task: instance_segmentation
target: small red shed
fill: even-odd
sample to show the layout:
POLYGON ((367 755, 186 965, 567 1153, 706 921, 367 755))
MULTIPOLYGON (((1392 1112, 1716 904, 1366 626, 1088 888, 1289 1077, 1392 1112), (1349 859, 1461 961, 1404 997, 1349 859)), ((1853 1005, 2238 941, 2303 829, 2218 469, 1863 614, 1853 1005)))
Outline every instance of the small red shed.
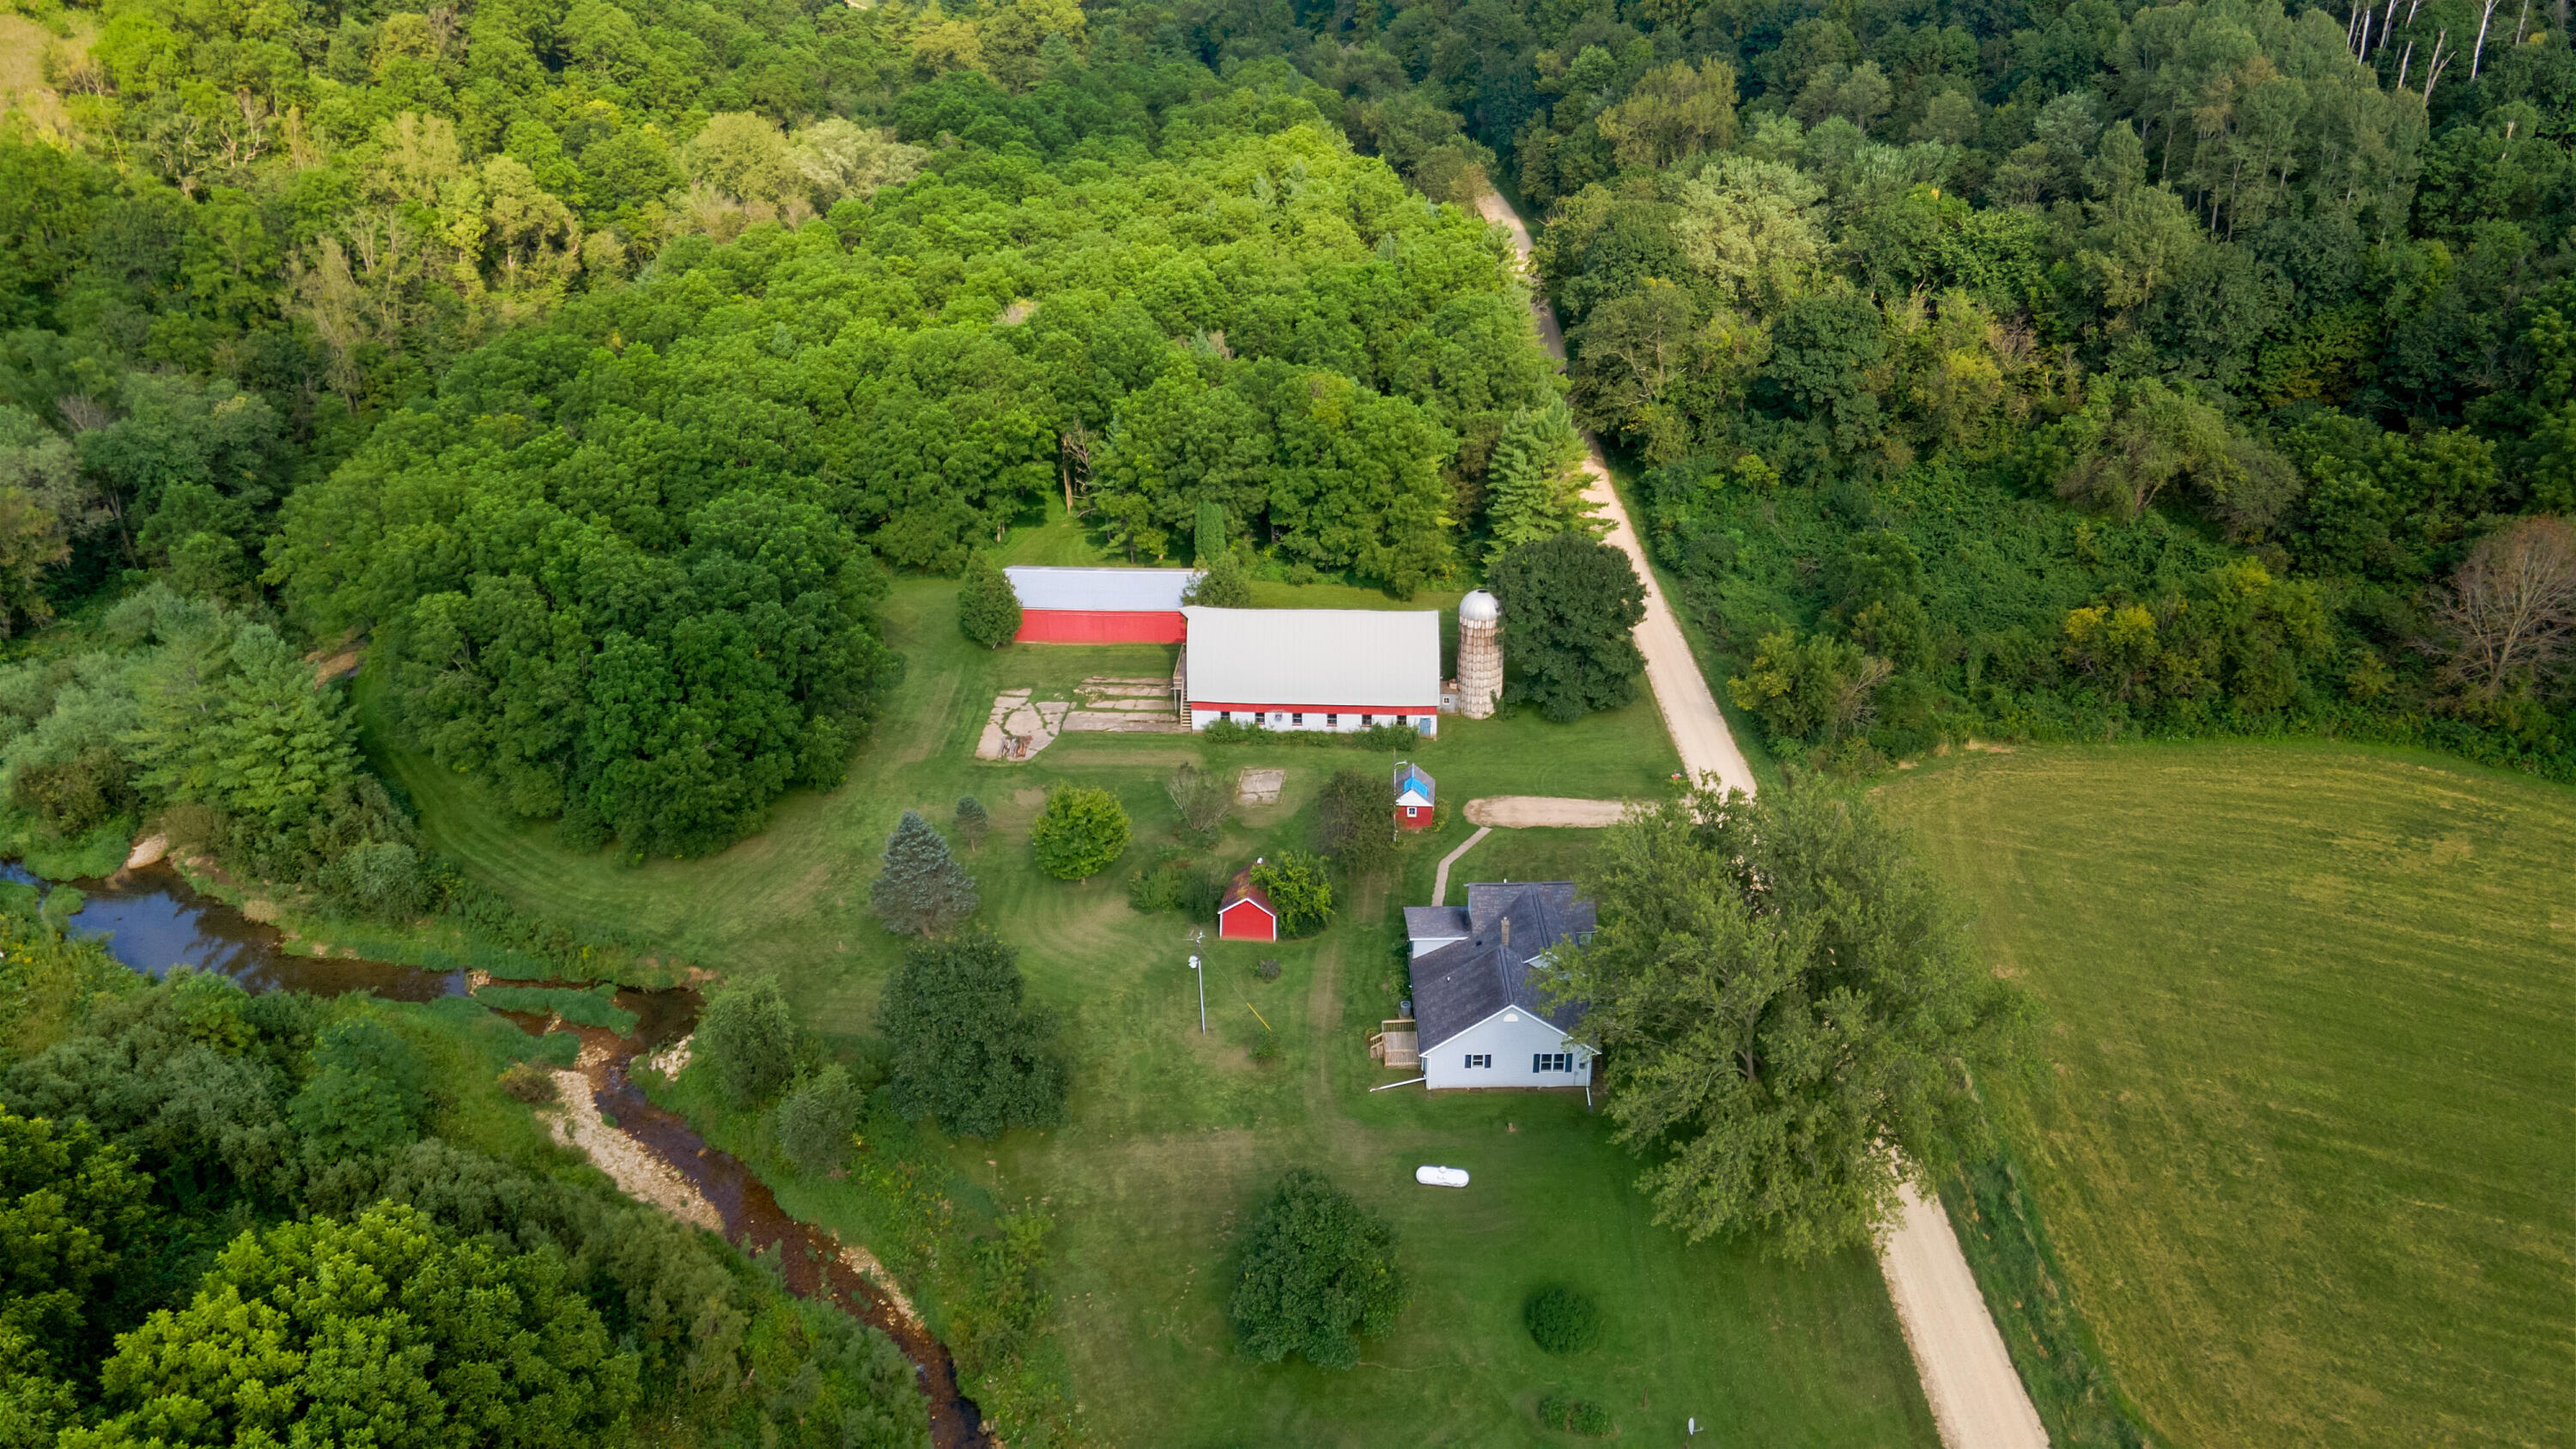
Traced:
POLYGON ((1395 767, 1393 782, 1395 799, 1394 818, 1398 828, 1415 830, 1431 828, 1435 821, 1435 781, 1427 774, 1408 761, 1395 767))
POLYGON ((1222 900, 1218 913, 1220 939, 1276 941, 1278 929, 1277 912, 1263 891, 1251 881, 1248 865, 1234 877, 1222 900))
POLYGON ((1087 644, 1134 643, 1178 644, 1186 639, 1184 608, 1188 591, 1198 576, 1193 569, 1165 569, 1014 566, 1003 571, 1024 611, 1015 642, 1087 644))

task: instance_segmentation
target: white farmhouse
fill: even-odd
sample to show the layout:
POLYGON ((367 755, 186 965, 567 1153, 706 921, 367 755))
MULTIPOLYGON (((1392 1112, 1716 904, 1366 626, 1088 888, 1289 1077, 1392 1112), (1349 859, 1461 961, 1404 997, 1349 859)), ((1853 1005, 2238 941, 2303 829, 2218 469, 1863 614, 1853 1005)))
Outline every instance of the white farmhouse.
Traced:
POLYGON ((1535 960, 1561 944, 1588 942, 1597 921, 1593 904, 1575 899, 1571 882, 1470 884, 1466 907, 1407 907, 1406 911, 1420 1059, 1428 1090, 1589 1086, 1593 1063, 1591 1053, 1568 1037, 1580 1014, 1546 1006, 1531 975, 1535 960))

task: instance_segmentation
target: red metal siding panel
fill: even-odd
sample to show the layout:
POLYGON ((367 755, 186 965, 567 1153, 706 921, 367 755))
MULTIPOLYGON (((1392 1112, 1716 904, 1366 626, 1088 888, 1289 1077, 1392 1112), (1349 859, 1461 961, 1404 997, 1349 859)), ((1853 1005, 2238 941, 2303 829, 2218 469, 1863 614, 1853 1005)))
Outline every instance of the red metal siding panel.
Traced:
POLYGON ((1250 901, 1240 901, 1220 913, 1220 939, 1276 940, 1276 924, 1272 917, 1257 904, 1250 901))
POLYGON ((1034 610, 1024 610, 1022 626, 1015 636, 1016 642, 1086 644, 1143 643, 1180 644, 1186 639, 1186 616, 1176 611, 1034 610))

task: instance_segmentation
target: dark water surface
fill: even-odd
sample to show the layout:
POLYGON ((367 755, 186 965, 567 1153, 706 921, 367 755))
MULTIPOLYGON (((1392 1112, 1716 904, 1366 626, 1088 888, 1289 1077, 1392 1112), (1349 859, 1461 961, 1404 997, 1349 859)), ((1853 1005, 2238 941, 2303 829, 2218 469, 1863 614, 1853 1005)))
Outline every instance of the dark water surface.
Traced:
MULTIPOLYGON (((895 1311, 888 1297, 841 1261, 831 1235, 786 1215, 767 1186, 739 1160, 709 1146, 683 1119, 651 1103, 627 1076, 628 1060, 683 1037, 694 1025, 701 1001, 686 988, 660 991, 618 990, 617 1003, 640 1017, 635 1030, 621 1037, 600 1029, 582 1029, 584 1040, 601 1048, 588 1072, 599 1108, 627 1134, 686 1178, 719 1212, 727 1238, 746 1250, 776 1252, 793 1293, 831 1302, 887 1333, 916 1365, 937 1449, 983 1449, 991 1444, 977 1406, 959 1391, 953 1360, 940 1340, 895 1311)), ((222 900, 198 892, 168 866, 157 865, 77 884, 87 899, 66 923, 73 933, 103 936, 116 959, 157 980, 181 964, 222 973, 252 992, 299 990, 321 996, 367 990, 390 1000, 426 1001, 469 993, 465 974, 355 959, 314 957, 284 950, 282 932, 248 919, 222 900)), ((0 863, 0 878, 41 886, 43 882, 15 862, 0 863)), ((513 1015, 531 1031, 543 1031, 544 1021, 513 1015)))

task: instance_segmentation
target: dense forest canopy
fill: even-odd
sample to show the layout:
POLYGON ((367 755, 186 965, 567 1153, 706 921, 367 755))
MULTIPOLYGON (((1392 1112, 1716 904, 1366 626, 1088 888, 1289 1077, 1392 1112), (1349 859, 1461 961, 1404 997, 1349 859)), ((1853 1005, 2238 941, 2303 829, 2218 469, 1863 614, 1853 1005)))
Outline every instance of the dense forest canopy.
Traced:
POLYGON ((1391 157, 1454 135, 1544 219, 1537 259, 1570 338, 1576 410, 1643 464, 1650 537, 1740 674, 1734 691, 1785 751, 1863 762, 1982 726, 2048 734, 2296 729, 2426 740, 2565 777, 2576 773, 2565 645, 2576 611, 2566 524, 2513 520, 2576 509, 2575 306, 2576 80, 2563 7, 2477 0, 2315 8, 2270 3, 1500 3, 1366 9, 1225 5, 1202 12, 1192 34, 1214 56, 1284 55, 1345 95, 1345 113, 1391 157), (2541 647, 2498 620, 2520 608, 2549 619, 2541 647))
MULTIPOLYGON (((717 5, 630 3, 222 7, 22 0, 10 34, 43 51, 0 136, 0 606, 19 633, 148 572, 306 645, 371 645, 390 722, 525 814, 632 851, 705 851, 757 827, 782 790, 833 784, 899 666, 871 620, 887 569, 946 572, 1056 499, 1120 557, 1196 556, 1210 511, 1256 566, 1412 591, 1580 521, 1561 399, 1637 464, 1640 522, 1772 742, 1794 758, 1860 767, 1981 728, 2046 735, 2295 730, 2420 740, 2564 776, 2576 768, 2566 672, 2576 451, 2574 64, 2557 6, 2430 0, 2339 13, 2254 0, 2179 3, 1641 3, 717 5), (1464 207, 1494 177, 1540 222, 1537 263, 1574 351, 1562 383, 1533 344, 1501 241, 1464 207)), ((59 780, 142 809, 208 793, 136 757, 59 780)), ((340 832, 390 862, 409 839, 392 819, 340 832)))

